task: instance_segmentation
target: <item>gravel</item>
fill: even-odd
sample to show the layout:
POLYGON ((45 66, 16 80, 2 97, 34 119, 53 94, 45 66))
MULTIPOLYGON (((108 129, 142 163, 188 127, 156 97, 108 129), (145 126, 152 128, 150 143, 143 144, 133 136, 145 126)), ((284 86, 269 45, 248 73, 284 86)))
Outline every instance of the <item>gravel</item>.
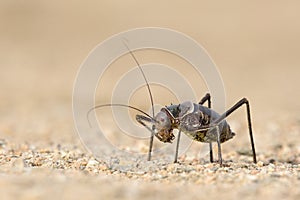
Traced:
POLYGON ((127 155, 112 155, 108 161, 98 160, 78 147, 70 145, 51 145, 40 147, 28 144, 18 144, 2 139, 0 143, 0 182, 2 199, 12 198, 31 199, 71 198, 76 199, 85 194, 88 199, 111 198, 136 199, 171 198, 182 199, 227 198, 273 198, 277 199, 281 198, 300 199, 300 147, 295 145, 281 146, 275 146, 272 150, 273 154, 258 154, 258 164, 251 163, 251 157, 239 151, 233 151, 226 154, 224 166, 220 167, 218 163, 210 163, 204 159, 191 159, 182 155, 179 163, 168 163, 163 158, 151 161, 146 161, 141 157, 123 157, 127 155), (238 162, 227 160, 229 156, 238 162))

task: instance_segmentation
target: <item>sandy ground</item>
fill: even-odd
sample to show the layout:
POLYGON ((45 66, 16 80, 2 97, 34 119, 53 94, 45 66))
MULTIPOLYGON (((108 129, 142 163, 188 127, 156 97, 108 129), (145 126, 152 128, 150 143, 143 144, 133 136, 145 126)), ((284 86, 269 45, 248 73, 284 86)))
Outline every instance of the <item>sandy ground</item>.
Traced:
MULTIPOLYGON (((0 5, 0 125, 0 198, 5 199, 97 199, 102 197, 106 199, 152 199, 156 198, 201 199, 241 199, 300 199, 300 120, 299 83, 300 65, 299 12, 300 4, 296 1, 277 2, 265 1, 253 1, 246 3, 235 1, 198 2, 194 1, 183 3, 178 1, 142 3, 131 0, 126 2, 96 1, 81 2, 41 1, 23 1, 1 0, 0 5), (197 148, 189 150, 186 156, 181 156, 179 165, 168 161, 169 154, 161 152, 150 162, 145 162, 144 158, 115 153, 107 160, 95 160, 95 156, 87 151, 76 133, 72 117, 72 88, 80 65, 92 49, 99 43, 114 34, 134 27, 156 26, 174 29, 189 35, 204 46, 217 65, 224 81, 228 107, 244 96, 248 97, 251 103, 253 124, 259 164, 252 164, 251 159, 247 152, 249 144, 243 110, 234 114, 228 120, 237 134, 235 139, 223 145, 223 154, 226 166, 222 167, 208 162, 208 156, 199 157, 197 148)), ((107 82, 101 101, 106 101, 113 83, 107 82)), ((198 87, 197 94, 199 98, 206 93, 205 87, 198 87)), ((156 101, 163 101, 166 97, 156 92, 156 101)), ((143 109, 143 99, 137 99, 135 103, 143 109)), ((141 152, 145 152, 145 144, 137 147, 141 152)), ((146 61, 153 59, 146 56, 139 59, 146 61)), ((131 146, 122 145, 125 149, 131 146)))

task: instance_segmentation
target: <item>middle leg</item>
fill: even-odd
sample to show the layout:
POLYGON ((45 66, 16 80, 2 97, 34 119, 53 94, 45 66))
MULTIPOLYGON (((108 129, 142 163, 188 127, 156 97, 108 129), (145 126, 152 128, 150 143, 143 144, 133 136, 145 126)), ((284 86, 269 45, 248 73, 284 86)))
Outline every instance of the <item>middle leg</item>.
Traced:
MULTIPOLYGON (((208 108, 211 108, 211 97, 210 93, 208 93, 200 100, 199 104, 203 105, 207 100, 208 102, 208 108)), ((209 143, 210 160, 211 164, 213 161, 213 154, 212 143, 209 143)))

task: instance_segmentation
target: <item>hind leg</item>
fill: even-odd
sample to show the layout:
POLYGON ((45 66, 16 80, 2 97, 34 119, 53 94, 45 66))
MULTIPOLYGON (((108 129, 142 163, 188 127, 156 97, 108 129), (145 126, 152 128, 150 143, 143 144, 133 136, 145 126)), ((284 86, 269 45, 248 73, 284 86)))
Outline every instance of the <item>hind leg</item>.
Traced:
POLYGON ((252 130, 252 126, 250 112, 250 108, 249 101, 245 98, 243 98, 219 117, 219 118, 212 122, 212 124, 216 124, 217 125, 219 123, 227 117, 233 112, 239 108, 243 105, 245 104, 246 106, 247 117, 249 133, 250 141, 252 150, 253 158, 253 162, 255 163, 257 162, 256 155, 252 130))

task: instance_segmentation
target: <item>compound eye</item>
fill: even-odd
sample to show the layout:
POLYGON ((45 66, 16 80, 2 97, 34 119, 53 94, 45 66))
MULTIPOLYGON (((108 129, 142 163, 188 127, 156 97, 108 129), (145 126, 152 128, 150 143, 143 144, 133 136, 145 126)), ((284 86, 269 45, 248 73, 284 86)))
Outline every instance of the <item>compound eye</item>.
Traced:
POLYGON ((163 117, 162 116, 159 120, 159 121, 161 124, 165 123, 166 119, 163 117))
POLYGON ((159 125, 166 128, 170 126, 170 120, 166 114, 162 112, 159 112, 156 117, 157 122, 158 120, 159 125))

